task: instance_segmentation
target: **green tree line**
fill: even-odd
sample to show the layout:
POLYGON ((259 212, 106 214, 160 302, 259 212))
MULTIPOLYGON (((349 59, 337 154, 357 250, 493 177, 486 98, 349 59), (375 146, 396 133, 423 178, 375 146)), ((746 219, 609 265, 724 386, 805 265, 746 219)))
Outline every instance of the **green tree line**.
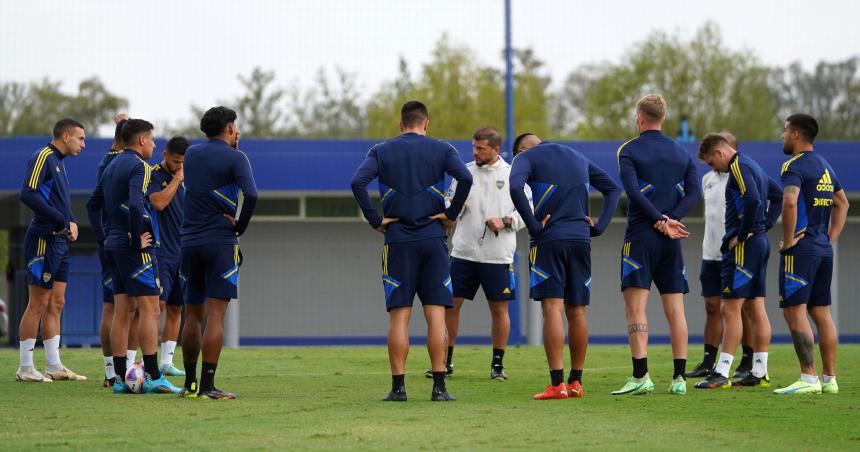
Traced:
MULTIPOLYGON (((531 49, 515 49, 515 129, 555 139, 597 140, 624 139, 634 133, 633 106, 638 98, 649 92, 661 93, 670 104, 665 131, 675 134, 683 117, 698 137, 710 131, 730 130, 743 140, 775 140, 779 134, 782 118, 793 112, 809 112, 820 120, 822 140, 860 140, 860 56, 836 62, 821 61, 810 71, 795 62, 785 67, 768 67, 751 51, 730 49, 723 41, 719 27, 707 22, 690 37, 657 31, 634 45, 616 62, 595 62, 578 67, 554 86, 545 64, 531 49)), ((473 50, 443 34, 436 43, 428 63, 413 67, 401 56, 397 74, 374 90, 366 90, 355 75, 340 68, 320 68, 310 86, 280 86, 274 71, 258 67, 249 74, 237 76, 242 88, 239 95, 216 102, 236 109, 242 121, 243 134, 248 137, 355 138, 380 138, 398 134, 399 106, 407 100, 419 99, 430 108, 432 136, 448 139, 467 139, 479 125, 504 126, 504 74, 501 70, 502 55, 491 65, 479 60, 473 50)), ((64 94, 59 83, 47 79, 32 83, 0 82, 0 135, 44 134, 58 116, 76 117, 88 126, 108 124, 114 112, 127 106, 127 100, 109 92, 96 77, 81 82, 77 94, 64 94)), ((167 132, 199 137, 198 122, 204 107, 191 105, 189 119, 166 125, 167 132)))

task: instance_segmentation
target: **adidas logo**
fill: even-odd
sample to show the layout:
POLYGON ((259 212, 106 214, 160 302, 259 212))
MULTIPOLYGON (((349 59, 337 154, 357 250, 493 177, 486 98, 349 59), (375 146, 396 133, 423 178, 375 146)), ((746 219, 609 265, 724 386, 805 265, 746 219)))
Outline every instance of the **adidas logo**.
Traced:
POLYGON ((730 364, 728 360, 722 360, 721 363, 728 364, 730 364))
POLYGON ((731 291, 729 287, 725 287, 722 292, 723 293, 731 293, 731 291))
POLYGON ((506 288, 503 290, 503 294, 509 294, 512 292, 508 289, 510 288, 506 288))
POLYGON ((828 169, 825 170, 819 181, 816 187, 817 191, 832 192, 834 191, 833 182, 828 169))

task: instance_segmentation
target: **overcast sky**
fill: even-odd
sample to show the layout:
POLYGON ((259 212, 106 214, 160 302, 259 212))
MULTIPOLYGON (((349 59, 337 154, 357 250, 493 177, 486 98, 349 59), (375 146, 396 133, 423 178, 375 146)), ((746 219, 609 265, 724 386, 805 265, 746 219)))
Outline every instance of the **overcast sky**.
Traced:
MULTIPOLYGON (((472 47, 483 63, 502 66, 501 55, 504 42, 504 2, 500 0, 423 1, 365 0, 348 1, 276 0, 240 1, 233 0, 124 2, 100 0, 81 1, 57 0, 33 1, 0 1, 0 81, 35 80, 46 76, 61 81, 70 92, 80 80, 97 74, 110 90, 129 99, 131 116, 153 119, 188 119, 190 103, 209 107, 218 99, 230 99, 239 92, 237 74, 247 74, 256 66, 275 70, 280 86, 296 82, 309 86, 318 67, 342 67, 356 74, 368 94, 396 75, 398 58, 402 55, 414 67, 428 60, 434 43, 446 31, 454 42, 472 47)), ((783 65, 796 60, 811 68, 819 60, 840 60, 860 53, 860 2, 848 0, 795 1, 727 0, 716 2, 655 0, 648 2, 629 0, 607 1, 513 0, 513 46, 533 48, 556 84, 581 63, 618 60, 631 45, 655 29, 681 32, 689 36, 708 19, 721 25, 725 42, 732 48, 753 50, 766 64, 783 65)))

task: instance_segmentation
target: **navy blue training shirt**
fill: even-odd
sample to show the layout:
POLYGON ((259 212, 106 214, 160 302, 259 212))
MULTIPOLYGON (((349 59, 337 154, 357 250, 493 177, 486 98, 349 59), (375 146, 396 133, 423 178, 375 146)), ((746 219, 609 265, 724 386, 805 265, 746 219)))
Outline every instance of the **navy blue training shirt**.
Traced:
POLYGON ((140 236, 145 232, 152 233, 152 243, 149 248, 157 248, 159 244, 159 234, 157 216, 145 197, 150 177, 150 168, 139 153, 130 149, 126 149, 116 156, 111 163, 107 165, 91 197, 91 203, 94 209, 101 208, 109 215, 108 228, 105 240, 105 249, 116 251, 141 249, 140 236))
MULTIPOLYGON (((162 210, 158 212, 158 217, 160 237, 160 246, 156 253, 159 260, 179 261, 181 252, 180 243, 180 231, 183 219, 184 211, 185 188, 181 183, 176 193, 169 204, 162 210)), ((159 164, 151 166, 151 176, 147 196, 162 190, 172 181, 173 175, 165 168, 159 164)))
POLYGON ((258 195, 250 163, 247 157, 243 152, 233 148, 221 139, 213 138, 207 142, 190 146, 186 151, 184 164, 185 188, 184 217, 180 231, 182 248, 206 245, 234 245, 238 243, 237 236, 242 235, 247 228, 256 206, 258 195), (239 205, 238 196, 240 189, 243 195, 242 209, 237 219, 236 216, 239 205), (224 215, 228 215, 236 219, 235 228, 224 215))
POLYGON ((739 242, 745 241, 749 233, 762 233, 771 228, 780 214, 782 206, 782 190, 778 183, 768 177, 757 163, 744 155, 736 153, 729 162, 729 178, 726 185, 725 197, 726 201, 725 226, 726 232, 723 238, 723 250, 727 249, 727 242, 736 235, 739 242))
POLYGON ((32 232, 38 235, 43 236, 66 229, 70 222, 77 222, 72 212, 68 178, 63 162, 65 156, 54 145, 49 144, 33 154, 27 163, 27 168, 20 193, 20 200, 32 210, 34 214, 29 227, 32 232))
POLYGON ((384 218, 400 218, 397 222, 389 223, 385 233, 385 243, 405 242, 448 237, 442 223, 429 217, 442 212, 451 220, 456 220, 471 188, 472 177, 453 145, 411 132, 382 142, 372 147, 352 178, 351 185, 354 196, 371 227, 378 228, 384 218), (379 184, 383 213, 381 217, 373 205, 365 187, 377 177, 379 184), (445 173, 457 179, 457 187, 449 208, 445 208, 445 173))
POLYGON ((827 256, 832 256, 833 250, 829 240, 829 230, 833 201, 833 193, 843 190, 835 172, 828 162, 816 152, 806 151, 798 154, 784 163, 781 169, 781 178, 784 187, 790 185, 796 186, 800 188, 797 205, 797 222, 795 228, 795 236, 805 234, 803 238, 791 249, 792 254, 827 256))
MULTIPOLYGON (((98 243, 102 243, 105 239, 105 235, 109 224, 109 215, 103 208, 103 198, 95 198, 95 188, 86 205, 87 213, 95 238, 98 243)), ((104 155, 97 168, 97 182, 100 181, 104 171, 113 159, 123 151, 111 149, 108 153, 104 155)))
POLYGON ((514 158, 510 175, 510 190, 513 203, 527 226, 533 243, 539 245, 558 240, 571 240, 590 241, 590 237, 602 234, 608 225, 617 206, 621 190, 604 171, 576 150, 563 145, 545 141, 519 154, 514 158), (603 210, 595 226, 591 227, 588 221, 589 213, 588 194, 591 186, 603 194, 603 210), (526 182, 530 186, 534 205, 533 212, 524 190, 526 182), (550 219, 544 227, 540 221, 550 214, 550 219))
POLYGON ((628 224, 625 234, 625 241, 663 237, 662 233, 653 228, 654 223, 661 220, 665 216, 678 220, 686 216, 701 199, 701 187, 695 164, 686 149, 658 130, 648 130, 619 147, 618 156, 620 179, 629 199, 628 214, 628 224))

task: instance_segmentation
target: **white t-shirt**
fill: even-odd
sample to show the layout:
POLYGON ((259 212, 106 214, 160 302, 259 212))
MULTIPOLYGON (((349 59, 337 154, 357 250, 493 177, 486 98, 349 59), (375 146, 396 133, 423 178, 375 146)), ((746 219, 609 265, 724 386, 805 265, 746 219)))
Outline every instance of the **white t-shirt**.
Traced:
POLYGON ((720 249, 725 231, 725 213, 726 207, 725 192, 729 174, 716 172, 712 170, 705 174, 702 179, 702 188, 704 200, 704 213, 705 223, 703 245, 703 259, 719 261, 723 258, 720 249))

